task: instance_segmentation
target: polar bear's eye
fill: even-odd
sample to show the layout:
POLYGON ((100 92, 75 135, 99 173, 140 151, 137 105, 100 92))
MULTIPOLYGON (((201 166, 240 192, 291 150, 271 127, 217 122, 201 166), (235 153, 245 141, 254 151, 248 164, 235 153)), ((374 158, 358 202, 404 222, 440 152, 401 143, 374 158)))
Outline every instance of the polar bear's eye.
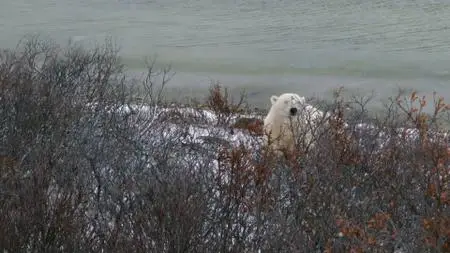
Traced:
POLYGON ((283 102, 287 105, 289 102, 290 101, 285 101, 283 102))

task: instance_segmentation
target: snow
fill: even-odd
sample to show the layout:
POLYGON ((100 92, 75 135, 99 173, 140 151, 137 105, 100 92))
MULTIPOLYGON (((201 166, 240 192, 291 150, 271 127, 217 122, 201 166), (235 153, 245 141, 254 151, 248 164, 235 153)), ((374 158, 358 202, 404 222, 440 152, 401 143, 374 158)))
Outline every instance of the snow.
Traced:
MULTIPOLYGON (((255 118, 263 120, 264 115, 248 114, 220 115, 227 118, 228 125, 219 125, 219 116, 210 110, 204 109, 197 109, 188 107, 174 108, 132 104, 120 106, 117 110, 121 113, 128 113, 146 115, 150 115, 154 120, 164 115, 170 117, 172 113, 176 113, 182 117, 193 120, 192 124, 183 124, 169 123, 169 127, 164 132, 165 137, 181 129, 187 132, 183 141, 187 143, 206 144, 212 137, 216 140, 222 139, 233 146, 243 144, 249 147, 254 147, 262 144, 263 138, 250 135, 248 131, 244 130, 236 129, 231 130, 231 126, 238 118, 255 118)), ((358 136, 360 145, 364 145, 364 139, 373 139, 374 135, 378 135, 376 141, 380 150, 391 140, 394 139, 411 142, 419 140, 419 130, 412 128, 398 128, 393 131, 381 129, 374 125, 366 123, 360 123, 352 125, 345 121, 344 125, 347 131, 354 136, 358 136)), ((442 138, 446 141, 448 140, 448 133, 437 133, 429 131, 428 135, 432 141, 437 139, 437 137, 442 138)))

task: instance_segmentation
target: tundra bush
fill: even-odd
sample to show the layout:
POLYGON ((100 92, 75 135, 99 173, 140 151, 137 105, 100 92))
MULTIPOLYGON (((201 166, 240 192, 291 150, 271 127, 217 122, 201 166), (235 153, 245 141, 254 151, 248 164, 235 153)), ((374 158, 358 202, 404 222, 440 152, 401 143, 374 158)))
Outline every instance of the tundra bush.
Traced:
MULTIPOLYGON (((429 99, 413 94, 401 94, 391 99, 382 116, 369 116, 366 107, 370 97, 344 99, 338 91, 333 102, 324 108, 331 113, 323 118, 316 138, 317 144, 306 153, 295 153, 285 157, 276 156, 264 147, 257 144, 262 137, 243 127, 229 131, 235 120, 243 111, 258 118, 263 116, 249 112, 243 96, 234 100, 222 85, 212 84, 205 108, 187 111, 185 107, 173 106, 169 109, 161 93, 172 75, 170 69, 159 69, 149 63, 147 77, 139 82, 127 76, 115 46, 110 40, 92 49, 71 44, 64 48, 38 37, 26 37, 14 50, 3 50, 0 54, 0 249, 4 252, 450 252, 450 178, 447 136, 442 122, 450 107, 437 94, 432 98, 435 109, 432 114, 426 114, 423 109, 429 99), (235 143, 226 138, 234 135, 235 143), (217 117, 211 120, 211 111, 217 117)), ((259 120, 247 120, 258 125, 259 120)))

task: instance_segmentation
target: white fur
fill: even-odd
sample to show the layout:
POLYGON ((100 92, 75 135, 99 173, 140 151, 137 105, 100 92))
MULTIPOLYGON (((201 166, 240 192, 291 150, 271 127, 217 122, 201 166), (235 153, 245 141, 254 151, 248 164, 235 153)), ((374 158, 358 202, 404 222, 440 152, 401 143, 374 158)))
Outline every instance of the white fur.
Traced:
POLYGON ((314 132, 317 127, 317 120, 323 118, 324 113, 318 109, 306 103, 306 99, 294 93, 285 93, 277 97, 276 95, 270 97, 271 107, 264 121, 264 126, 267 136, 266 143, 273 147, 276 150, 281 150, 286 149, 292 151, 297 144, 296 140, 303 140, 302 147, 311 146, 314 138, 314 132), (293 116, 290 111, 294 107, 298 112, 293 116))

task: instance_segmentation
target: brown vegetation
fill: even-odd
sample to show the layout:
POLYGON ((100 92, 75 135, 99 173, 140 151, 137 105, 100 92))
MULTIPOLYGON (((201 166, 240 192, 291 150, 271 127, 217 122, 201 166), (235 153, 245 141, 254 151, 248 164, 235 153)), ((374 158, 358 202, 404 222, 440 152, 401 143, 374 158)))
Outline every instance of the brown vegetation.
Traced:
POLYGON ((231 126, 234 128, 247 130, 250 134, 258 136, 263 136, 264 133, 263 128, 263 120, 255 118, 249 118, 241 117, 236 120, 236 122, 231 126))

